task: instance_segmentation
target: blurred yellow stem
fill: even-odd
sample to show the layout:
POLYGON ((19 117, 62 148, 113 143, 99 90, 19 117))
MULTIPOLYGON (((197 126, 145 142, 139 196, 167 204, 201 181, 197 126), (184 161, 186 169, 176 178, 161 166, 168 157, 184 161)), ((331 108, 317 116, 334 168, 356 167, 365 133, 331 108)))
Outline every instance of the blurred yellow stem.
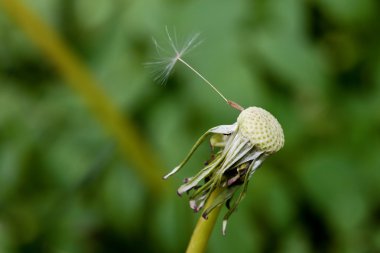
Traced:
MULTIPOLYGON (((209 215, 207 221, 201 216, 198 221, 194 230, 186 251, 186 253, 201 253, 206 251, 207 245, 215 224, 220 211, 221 206, 214 209, 209 215)), ((218 188, 213 191, 205 206, 205 210, 212 204, 213 200, 217 197, 221 190, 221 188, 218 188)))
POLYGON ((106 96, 104 91, 100 88, 95 79, 87 68, 76 56, 62 40, 57 33, 46 24, 31 10, 19 0, 0 0, 4 8, 25 32, 36 45, 48 56, 57 69, 67 81, 66 83, 72 87, 87 103, 99 119, 103 125, 113 136, 118 141, 125 158, 132 162, 134 166, 138 168, 138 172, 145 182, 151 189, 154 193, 161 192, 163 186, 160 174, 161 170, 158 161, 143 140, 135 126, 126 116, 121 114, 111 101, 106 96))

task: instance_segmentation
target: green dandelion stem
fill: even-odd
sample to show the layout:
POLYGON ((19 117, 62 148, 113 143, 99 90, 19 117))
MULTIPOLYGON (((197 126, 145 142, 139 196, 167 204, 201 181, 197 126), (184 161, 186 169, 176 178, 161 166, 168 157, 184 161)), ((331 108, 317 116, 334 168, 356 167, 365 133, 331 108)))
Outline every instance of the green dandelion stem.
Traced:
MULTIPOLYGON (((187 248, 186 253, 200 253, 205 252, 208 242, 215 224, 219 213, 222 206, 217 206, 208 216, 207 220, 200 216, 193 233, 187 248)), ((220 188, 216 188, 212 193, 205 206, 205 209, 209 208, 220 193, 224 189, 220 188)))

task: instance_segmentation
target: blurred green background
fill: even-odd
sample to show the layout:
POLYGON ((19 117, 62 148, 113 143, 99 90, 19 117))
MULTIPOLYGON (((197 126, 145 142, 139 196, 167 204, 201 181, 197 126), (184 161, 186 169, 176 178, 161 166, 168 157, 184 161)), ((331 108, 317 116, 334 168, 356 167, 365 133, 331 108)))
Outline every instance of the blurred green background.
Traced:
POLYGON ((380 252, 380 29, 379 2, 375 0, 281 0, 208 0, 154 0, 24 0, 24 4, 56 31, 91 72, 108 98, 126 118, 130 119, 148 148, 137 148, 132 155, 120 151, 117 138, 104 128, 105 119, 98 119, 96 110, 88 106, 82 94, 66 85, 67 81, 40 47, 36 45, 0 3, 0 252, 100 252, 184 252, 198 216, 188 206, 186 196, 179 198, 175 192, 182 179, 198 171, 210 153, 206 144, 184 170, 166 182, 159 178, 180 162, 200 135, 212 126, 233 123, 238 115, 237 111, 228 107, 198 78, 180 64, 165 86, 155 84, 149 70, 143 64, 157 57, 151 37, 163 38, 166 25, 184 36, 200 31, 205 42, 185 58, 228 97, 246 107, 254 105, 267 109, 277 117, 284 129, 286 141, 284 149, 269 158, 250 182, 248 195, 231 218, 226 237, 221 235, 221 220, 217 222, 209 247, 210 252, 380 252), (158 163, 150 168, 157 185, 154 189, 134 161, 135 153, 158 163))

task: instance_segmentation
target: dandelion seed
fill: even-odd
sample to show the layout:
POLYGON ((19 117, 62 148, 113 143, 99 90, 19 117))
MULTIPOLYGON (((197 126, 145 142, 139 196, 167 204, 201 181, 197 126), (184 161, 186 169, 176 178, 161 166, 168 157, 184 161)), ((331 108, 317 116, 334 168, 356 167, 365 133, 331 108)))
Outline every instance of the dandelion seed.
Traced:
POLYGON ((155 61, 147 63, 148 66, 157 67, 154 80, 161 84, 165 84, 173 71, 175 66, 178 61, 184 62, 182 57, 191 51, 202 42, 198 40, 200 35, 199 33, 195 34, 186 40, 183 44, 179 45, 179 44, 175 30, 174 33, 174 39, 171 35, 167 27, 166 28, 167 43, 169 44, 170 48, 168 49, 163 46, 159 44, 157 40, 153 38, 153 42, 156 48, 159 59, 155 61))
POLYGON ((170 46, 170 51, 162 46, 153 38, 157 53, 159 55, 159 59, 155 61, 147 63, 148 66, 154 67, 158 67, 154 72, 155 76, 154 80, 161 84, 165 84, 167 81, 171 73, 172 73, 177 62, 181 62, 183 64, 199 77, 215 91, 227 104, 236 109, 241 111, 245 109, 235 102, 229 100, 209 81, 198 71, 182 58, 187 54, 199 45, 201 42, 199 39, 200 34, 198 33, 192 36, 188 39, 179 47, 178 42, 176 31, 174 29, 174 39, 170 34, 170 33, 167 27, 165 28, 168 42, 170 46))

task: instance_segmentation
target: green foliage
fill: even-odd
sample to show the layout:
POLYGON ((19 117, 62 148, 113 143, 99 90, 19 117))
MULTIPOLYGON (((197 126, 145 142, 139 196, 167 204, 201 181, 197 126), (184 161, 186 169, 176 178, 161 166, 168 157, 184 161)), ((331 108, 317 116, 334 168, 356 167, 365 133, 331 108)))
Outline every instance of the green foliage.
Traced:
MULTIPOLYGON (((223 238, 219 219, 208 252, 380 252, 380 155, 380 53, 378 0, 357 1, 295 0, 180 1, 168 0, 155 1, 55 0, 23 1, 58 32, 95 75, 110 100, 132 119, 140 132, 168 168, 158 173, 163 175, 179 163, 197 138, 211 126, 234 123, 238 115, 187 69, 179 65, 165 86, 156 85, 144 64, 156 57, 150 36, 161 37, 165 26, 176 27, 178 34, 185 36, 199 30, 206 41, 185 58, 231 99, 245 107, 261 106, 277 117, 285 132, 285 146, 280 152, 269 158, 251 180, 246 197, 230 220, 227 235, 223 238)), ((0 252, 183 252, 198 216, 188 207, 186 196, 179 198, 175 192, 182 179, 195 173, 209 157, 207 147, 201 148, 188 166, 164 184, 167 188, 162 195, 150 192, 132 162, 125 162, 114 139, 108 135, 77 93, 70 89, 50 61, 0 7, 0 252)))

